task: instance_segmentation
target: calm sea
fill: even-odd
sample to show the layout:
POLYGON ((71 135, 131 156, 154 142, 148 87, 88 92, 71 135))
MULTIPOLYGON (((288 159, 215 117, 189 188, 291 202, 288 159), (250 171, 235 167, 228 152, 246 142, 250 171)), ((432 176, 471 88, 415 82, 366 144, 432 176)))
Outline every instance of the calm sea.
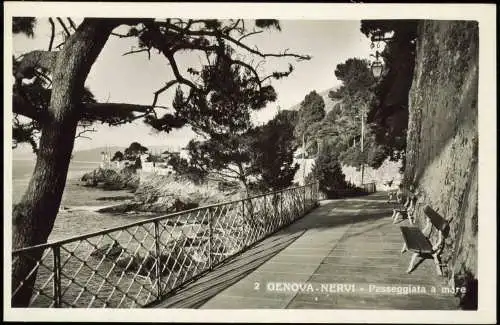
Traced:
MULTIPOLYGON (((60 211, 58 215, 52 232, 49 238, 49 241, 57 240, 119 226, 146 218, 146 216, 106 214, 89 211, 76 210, 71 212, 60 211)), ((116 204, 116 201, 109 201, 97 200, 97 198, 130 195, 133 195, 128 191, 123 190, 117 191, 107 191, 99 189, 81 186, 79 180, 85 173, 91 171, 99 166, 99 162, 90 162, 72 161, 69 167, 68 175, 66 184, 62 199, 61 207, 75 208, 87 206, 104 206, 116 204)), ((35 160, 13 160, 12 178, 12 196, 13 204, 19 202, 27 187, 34 168, 35 160)))

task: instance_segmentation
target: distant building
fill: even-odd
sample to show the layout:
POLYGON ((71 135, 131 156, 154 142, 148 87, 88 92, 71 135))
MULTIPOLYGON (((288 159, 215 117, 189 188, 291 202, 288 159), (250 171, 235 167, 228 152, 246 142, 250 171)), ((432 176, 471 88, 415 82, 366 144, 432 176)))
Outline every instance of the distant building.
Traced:
POLYGON ((173 157, 175 156, 180 157, 180 152, 176 151, 165 151, 161 154, 161 158, 165 159, 165 161, 167 161, 173 157))
POLYGON ((109 152, 103 152, 105 151, 101 152, 101 159, 100 168, 105 169, 111 168, 112 163, 111 162, 111 156, 109 152))
POLYGON ((179 158, 187 159, 188 160, 190 159, 190 155, 188 149, 186 148, 181 148, 177 150, 168 151, 168 150, 163 152, 161 155, 161 157, 168 161, 170 158, 175 156, 179 158))
POLYGON ((190 159, 190 155, 188 149, 186 148, 181 148, 181 151, 180 149, 179 154, 181 158, 189 160, 190 159))

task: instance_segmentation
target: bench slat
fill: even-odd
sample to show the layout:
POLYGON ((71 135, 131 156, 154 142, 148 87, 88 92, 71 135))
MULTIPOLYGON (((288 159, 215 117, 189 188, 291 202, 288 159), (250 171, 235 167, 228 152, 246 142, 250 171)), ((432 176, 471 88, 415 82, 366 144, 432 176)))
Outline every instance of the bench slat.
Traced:
POLYGON ((448 222, 438 213, 429 206, 428 205, 424 207, 424 212, 426 215, 430 220, 434 227, 439 231, 445 231, 448 226, 448 222))
POLYGON ((409 250, 421 253, 432 253, 432 246, 429 241, 421 231, 417 227, 412 227, 402 226, 400 228, 405 242, 408 249, 409 250))

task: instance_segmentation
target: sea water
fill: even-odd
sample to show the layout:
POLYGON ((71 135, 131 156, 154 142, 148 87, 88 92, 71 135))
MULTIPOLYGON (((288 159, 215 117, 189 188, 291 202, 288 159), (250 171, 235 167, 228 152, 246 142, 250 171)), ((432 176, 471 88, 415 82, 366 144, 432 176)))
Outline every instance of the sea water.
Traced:
MULTIPOLYGON (((86 211, 82 208, 89 207, 97 207, 115 204, 120 202, 98 200, 98 198, 118 196, 130 196, 134 195, 127 190, 112 191, 96 188, 83 186, 79 179, 86 173, 91 171, 99 166, 99 162, 72 161, 69 167, 67 179, 61 202, 61 209, 57 216, 55 224, 48 241, 58 240, 111 228, 120 226, 147 218, 147 216, 135 215, 127 215, 99 213, 94 211, 86 211)), ((13 160, 12 169, 12 203, 15 204, 21 200, 22 196, 27 188, 34 169, 35 164, 35 160, 13 160)))

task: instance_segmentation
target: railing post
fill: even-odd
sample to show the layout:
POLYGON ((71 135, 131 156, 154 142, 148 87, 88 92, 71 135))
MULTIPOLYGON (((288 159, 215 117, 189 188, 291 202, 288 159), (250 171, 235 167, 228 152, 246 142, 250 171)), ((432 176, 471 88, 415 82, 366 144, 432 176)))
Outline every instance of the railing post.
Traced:
POLYGON ((284 192, 283 190, 280 194, 280 217, 279 221, 280 227, 283 223, 284 218, 283 211, 283 196, 284 192))
POLYGON ((246 222, 245 215, 245 199, 243 199, 242 202, 242 218, 244 222, 246 222))
POLYGON ((303 216, 306 212, 306 186, 308 185, 304 185, 303 190, 303 201, 302 207, 303 209, 302 214, 303 216))
POLYGON ((160 243, 159 222, 157 219, 154 223, 155 248, 155 253, 156 263, 155 272, 157 284, 157 298, 160 299, 162 295, 161 284, 161 260, 160 243))
POLYGON ((208 210, 209 216, 209 245, 208 259, 209 269, 211 270, 213 266, 213 262, 212 258, 213 254, 212 255, 213 247, 213 214, 214 216, 213 209, 215 208, 209 208, 209 212, 208 210))
POLYGON ((305 188, 305 200, 304 198, 305 204, 304 202, 306 209, 307 212, 309 209, 309 201, 308 203, 309 199, 308 193, 310 186, 310 184, 307 184, 305 188))
POLYGON ((54 305, 57 309, 61 307, 61 275, 60 252, 60 247, 59 245, 55 245, 54 247, 53 245, 53 271, 54 275, 53 280, 53 293, 54 305))
POLYGON ((265 231, 265 227, 267 226, 267 222, 269 218, 268 219, 267 210, 267 195, 264 195, 264 216, 263 220, 264 224, 263 227, 265 231))

